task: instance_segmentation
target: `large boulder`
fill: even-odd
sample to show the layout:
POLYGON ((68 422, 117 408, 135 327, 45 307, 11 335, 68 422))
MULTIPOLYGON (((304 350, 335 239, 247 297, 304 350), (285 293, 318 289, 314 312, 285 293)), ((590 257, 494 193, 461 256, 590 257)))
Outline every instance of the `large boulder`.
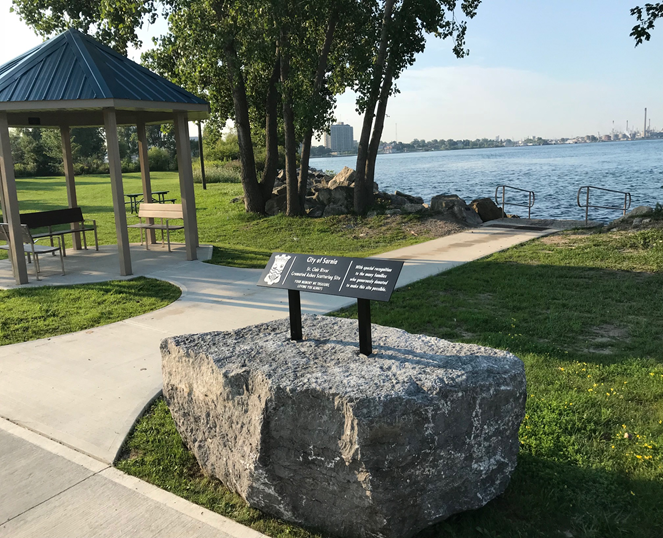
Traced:
POLYGON ((312 218, 318 218, 323 217, 324 213, 324 206, 316 206, 306 211, 308 216, 312 218))
POLYGON ((331 203, 337 205, 344 207, 348 211, 353 207, 354 199, 354 188, 350 187, 342 186, 338 186, 331 191, 331 203))
POLYGON ((285 212, 287 208, 287 195, 288 194, 284 193, 273 197, 268 200, 265 205, 265 210, 268 215, 273 216, 279 213, 285 212))
POLYGON ((504 491, 515 468, 519 446, 518 433, 526 402, 526 383, 523 363, 511 353, 473 345, 459 344, 373 324, 373 355, 359 355, 357 321, 309 315, 303 317, 304 341, 290 341, 289 321, 285 319, 232 331, 179 336, 162 341, 164 394, 180 434, 206 474, 215 476, 254 507, 278 517, 345 538, 405 538, 457 512, 479 508, 504 491))
POLYGON ((489 198, 474 199, 470 204, 470 207, 474 209, 481 218, 483 222, 499 219, 503 217, 501 208, 497 206, 493 200, 489 198))
POLYGON ((273 194, 277 196, 283 195, 287 193, 287 187, 284 183, 283 185, 275 186, 273 189, 273 194))
POLYGON ((347 214, 348 211, 346 206, 342 205, 339 205, 331 203, 324 208, 323 216, 325 217, 341 215, 347 214))
POLYGON ((482 220, 478 213, 471 207, 467 206, 457 205, 453 207, 452 212, 459 220, 471 226, 479 226, 483 224, 482 220))
POLYGON ((334 189, 340 186, 345 187, 349 187, 353 185, 355 181, 356 174, 354 170, 346 166, 328 183, 329 188, 334 189))
POLYGON ((396 190, 394 194, 401 197, 406 199, 409 203, 414 204, 423 204, 424 202, 423 198, 418 196, 413 196, 403 192, 396 190))
POLYGON ((407 199, 399 195, 395 194, 389 194, 387 195, 391 201, 391 205, 397 208, 401 208, 410 203, 407 199))
POLYGON ((626 217, 640 217, 648 215, 654 212, 654 208, 647 206, 638 206, 633 209, 626 214, 626 217))
POLYGON ((332 190, 328 188, 319 188, 315 196, 318 201, 323 205, 327 205, 331 203, 332 195, 332 190))
POLYGON ((404 213, 418 213, 423 212, 427 209, 426 208, 423 204, 413 203, 410 203, 406 204, 401 208, 404 213))
POLYGON ((455 206, 459 206, 464 207, 467 205, 463 199, 458 196, 454 194, 449 195, 445 194, 440 194, 442 195, 437 195, 432 198, 430 207, 432 211, 437 212, 444 212, 452 210, 455 206))

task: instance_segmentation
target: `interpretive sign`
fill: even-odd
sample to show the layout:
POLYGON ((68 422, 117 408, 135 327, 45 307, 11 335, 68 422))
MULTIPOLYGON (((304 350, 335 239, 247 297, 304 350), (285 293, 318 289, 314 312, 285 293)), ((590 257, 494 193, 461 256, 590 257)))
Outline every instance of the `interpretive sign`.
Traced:
POLYGON ((273 253, 258 282, 259 286, 283 289, 288 289, 292 340, 302 340, 300 291, 357 298, 359 323, 360 351, 368 356, 372 353, 370 311, 370 300, 388 301, 394 289, 403 266, 403 261, 388 260, 373 258, 355 258, 305 254, 273 253))
POLYGON ((367 258, 355 258, 299 254, 274 253, 260 278, 258 285, 262 286, 373 300, 388 301, 394 289, 403 265, 402 261, 367 258))

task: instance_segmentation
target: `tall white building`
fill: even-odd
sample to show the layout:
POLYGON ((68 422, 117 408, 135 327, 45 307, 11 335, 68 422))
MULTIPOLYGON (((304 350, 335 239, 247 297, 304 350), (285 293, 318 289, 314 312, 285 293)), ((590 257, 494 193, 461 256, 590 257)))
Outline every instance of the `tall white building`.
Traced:
POLYGON ((348 152, 353 151, 354 147, 353 142, 353 127, 342 122, 331 126, 331 150, 334 152, 348 152))

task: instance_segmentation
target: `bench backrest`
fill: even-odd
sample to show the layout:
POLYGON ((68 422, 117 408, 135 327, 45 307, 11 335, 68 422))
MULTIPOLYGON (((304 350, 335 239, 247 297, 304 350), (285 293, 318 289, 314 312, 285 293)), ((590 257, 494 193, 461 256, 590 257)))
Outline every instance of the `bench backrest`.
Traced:
POLYGON ((139 207, 139 212, 138 216, 141 218, 152 218, 175 219, 183 219, 182 204, 171 204, 149 203, 141 203, 139 207))
POLYGON ((20 214, 20 218, 21 224, 27 225, 31 229, 64 224, 79 223, 84 220, 81 207, 70 208, 20 214))

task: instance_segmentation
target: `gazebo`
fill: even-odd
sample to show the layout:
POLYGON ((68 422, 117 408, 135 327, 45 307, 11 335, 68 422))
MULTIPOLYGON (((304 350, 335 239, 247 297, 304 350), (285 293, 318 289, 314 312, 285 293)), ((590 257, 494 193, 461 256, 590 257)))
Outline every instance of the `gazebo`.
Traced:
MULTIPOLYGON (((61 133, 64 166, 69 207, 77 207, 76 190, 70 138, 70 127, 104 127, 106 138, 114 214, 121 276, 131 275, 132 271, 117 130, 118 125, 137 125, 139 155, 144 200, 152 200, 146 132, 146 125, 174 122, 187 259, 195 260, 198 237, 188 122, 209 117, 208 103, 132 61, 77 30, 68 30, 0 67, 0 173, 1 179, 0 200, 4 220, 9 224, 11 246, 10 255, 17 284, 28 283, 27 271, 22 239, 15 175, 9 136, 9 127, 42 127, 59 128, 61 133)), ((74 233, 74 248, 80 249, 80 238, 74 233)))

